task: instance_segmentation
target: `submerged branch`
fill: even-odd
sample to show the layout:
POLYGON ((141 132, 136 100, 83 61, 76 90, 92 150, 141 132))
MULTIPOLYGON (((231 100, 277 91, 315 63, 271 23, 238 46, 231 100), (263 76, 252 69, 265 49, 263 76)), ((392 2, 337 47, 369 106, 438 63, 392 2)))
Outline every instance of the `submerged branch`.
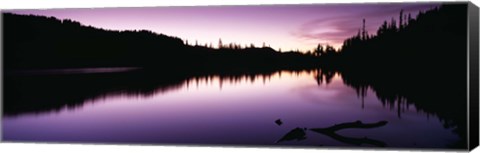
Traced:
POLYGON ((325 128, 312 128, 309 130, 319 133, 323 134, 336 140, 345 143, 349 144, 356 145, 368 144, 380 147, 385 147, 386 145, 384 142, 364 137, 362 138, 357 138, 347 137, 337 134, 336 131, 344 129, 353 128, 361 128, 365 129, 372 128, 380 127, 385 125, 389 122, 385 121, 380 121, 376 123, 362 123, 361 121, 357 121, 355 122, 351 122, 347 123, 337 124, 333 126, 325 128))
POLYGON ((314 128, 310 129, 313 131, 320 132, 333 132, 344 129, 351 128, 374 128, 386 125, 389 122, 385 121, 380 121, 376 123, 372 123, 368 124, 369 123, 363 123, 360 121, 354 121, 356 122, 351 122, 339 124, 337 124, 333 126, 325 128, 314 128))

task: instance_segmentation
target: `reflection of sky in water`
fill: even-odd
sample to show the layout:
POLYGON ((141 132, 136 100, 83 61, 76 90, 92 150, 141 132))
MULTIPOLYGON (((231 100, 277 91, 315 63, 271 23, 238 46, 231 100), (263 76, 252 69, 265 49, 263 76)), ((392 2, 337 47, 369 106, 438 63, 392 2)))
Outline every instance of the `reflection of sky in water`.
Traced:
MULTIPOLYGON (((248 76, 236 81, 221 80, 217 77, 194 79, 185 82, 180 89, 157 93, 150 96, 113 95, 95 99, 86 103, 81 107, 73 109, 65 109, 58 112, 33 115, 22 115, 14 117, 3 117, 4 140, 91 142, 168 143, 221 144, 243 144, 270 145, 294 128, 298 127, 317 128, 327 127, 336 124, 360 120, 366 123, 371 123, 385 120, 389 123, 382 127, 370 129, 347 129, 337 132, 344 136, 361 138, 366 137, 384 142, 390 147, 444 147, 460 139, 451 130, 443 128, 442 124, 437 117, 416 111, 413 105, 403 111, 400 118, 397 115, 397 109, 383 106, 370 89, 364 99, 364 108, 354 89, 344 85, 340 76, 336 75, 330 84, 323 84, 319 87, 314 80, 314 74, 305 72, 299 73, 282 72, 268 77, 257 76, 253 82, 248 76), (284 123, 280 126, 276 125, 274 121, 280 118, 284 123)), ((306 140, 298 141, 282 142, 277 145, 331 145, 340 146, 347 145, 321 134, 308 131, 306 140)))

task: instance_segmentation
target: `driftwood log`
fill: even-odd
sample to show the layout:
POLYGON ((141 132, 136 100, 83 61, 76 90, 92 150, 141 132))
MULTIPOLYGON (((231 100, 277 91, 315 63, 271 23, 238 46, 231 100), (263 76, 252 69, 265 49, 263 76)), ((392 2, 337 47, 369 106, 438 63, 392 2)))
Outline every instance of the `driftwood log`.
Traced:
POLYGON ((381 121, 376 123, 362 123, 361 121, 357 121, 355 122, 351 122, 347 123, 337 124, 333 126, 325 128, 312 128, 309 130, 319 133, 323 134, 341 142, 358 146, 364 144, 368 144, 380 147, 384 147, 387 145, 383 142, 378 140, 370 139, 365 137, 361 138, 357 138, 347 137, 337 134, 336 131, 344 129, 359 128, 367 129, 370 128, 375 128, 383 126, 387 124, 389 122, 385 121, 381 121))
POLYGON ((389 122, 385 121, 380 121, 376 123, 362 123, 361 121, 357 121, 355 122, 351 122, 339 124, 336 124, 333 126, 325 128, 313 128, 309 130, 318 131, 333 132, 344 129, 355 128, 374 128, 383 126, 387 124, 389 122))
MULTIPOLYGON (((354 121, 356 122, 351 122, 336 124, 330 127, 324 128, 312 128, 308 129, 308 130, 325 135, 331 138, 344 143, 359 146, 363 144, 369 144, 374 146, 383 147, 388 146, 384 142, 364 137, 360 138, 347 137, 337 134, 336 132, 343 129, 348 129, 357 128, 364 129, 375 128, 383 126, 387 124, 387 121, 381 121, 374 123, 363 123, 360 121, 354 121)), ((303 128, 297 127, 290 131, 279 140, 274 143, 279 143, 279 142, 296 140, 297 141, 305 140, 307 138, 306 135, 307 128, 303 128)))

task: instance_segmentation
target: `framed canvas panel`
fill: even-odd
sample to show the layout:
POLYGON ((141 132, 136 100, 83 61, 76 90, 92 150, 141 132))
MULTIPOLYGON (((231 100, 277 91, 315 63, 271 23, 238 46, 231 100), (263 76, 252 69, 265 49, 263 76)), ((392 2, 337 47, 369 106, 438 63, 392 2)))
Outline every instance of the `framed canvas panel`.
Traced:
POLYGON ((297 4, 136 7, 40 9, 2 9, 2 142, 15 142, 93 144, 111 144, 262 147, 279 148, 330 148, 468 151, 478 146, 478 91, 479 80, 478 41, 478 7, 470 2, 401 2, 397 3, 297 4))

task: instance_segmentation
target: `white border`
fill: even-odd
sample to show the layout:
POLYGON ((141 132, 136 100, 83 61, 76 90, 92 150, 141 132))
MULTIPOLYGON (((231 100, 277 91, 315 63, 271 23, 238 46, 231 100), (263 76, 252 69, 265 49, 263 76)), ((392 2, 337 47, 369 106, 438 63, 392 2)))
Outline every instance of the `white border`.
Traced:
MULTIPOLYGON (((137 153, 156 152, 198 152, 202 153, 219 152, 229 152, 236 153, 240 152, 265 153, 291 153, 296 152, 305 153, 326 151, 335 153, 346 152, 363 152, 367 153, 378 152, 395 152, 426 153, 434 151, 416 151, 374 150, 370 149, 366 150, 357 149, 353 150, 343 149, 309 149, 287 148, 270 148, 264 147, 260 148, 230 147, 206 147, 190 146, 186 147, 172 146, 150 146, 128 145, 100 145, 60 144, 30 143, 0 143, 0 149, 3 152, 44 152, 56 153, 71 152, 75 153, 96 152, 100 152, 104 153, 109 152, 128 153, 133 152, 137 153)), ((0 9, 34 9, 57 8, 81 8, 104 7, 131 7, 154 6, 187 6, 210 5, 241 5, 264 4, 300 4, 323 3, 364 3, 387 2, 427 2, 431 0, 389 0, 385 1, 377 0, 185 0, 167 1, 145 0, 57 0, 0 0, 0 9)), ((480 0, 472 0, 479 7, 480 0)), ((442 0, 443 2, 448 1, 459 1, 457 0, 442 0)), ((473 151, 479 153, 480 149, 473 151)), ((0 85, 2 80, 0 75, 0 85)))

